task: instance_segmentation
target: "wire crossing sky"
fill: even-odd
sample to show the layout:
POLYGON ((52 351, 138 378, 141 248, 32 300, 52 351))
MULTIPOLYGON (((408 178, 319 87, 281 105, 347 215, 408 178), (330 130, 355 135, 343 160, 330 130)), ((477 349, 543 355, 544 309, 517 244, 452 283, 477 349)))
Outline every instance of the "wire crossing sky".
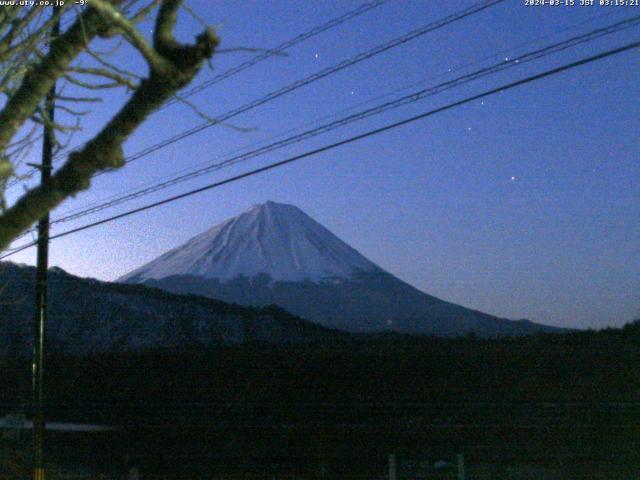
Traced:
POLYGON ((102 203, 91 205, 84 209, 55 218, 52 223, 66 222, 83 217, 166 188, 247 160, 293 143, 301 141, 361 119, 423 99, 459 85, 503 70, 507 68, 513 68, 584 42, 640 24, 640 15, 630 19, 599 29, 587 33, 525 54, 506 62, 502 61, 493 65, 422 90, 416 91, 392 101, 352 114, 329 123, 242 154, 234 156, 228 159, 188 173, 172 177, 163 182, 140 189, 102 203))
MULTIPOLYGON (((53 235, 49 239, 54 240, 108 223, 163 205, 231 183, 271 170, 308 157, 314 156, 344 145, 403 126, 476 100, 484 98, 553 75, 596 61, 640 47, 640 41, 633 43, 586 58, 506 85, 502 85, 489 91, 478 94, 398 122, 352 137, 340 141, 251 171, 166 199, 82 226, 53 235)), ((0 261, 28 248, 35 246, 38 242, 32 242, 0 256, 0 261)))
MULTIPOLYGON (((91 191, 62 206, 54 217, 70 212, 84 213, 54 226, 53 236, 101 220, 93 206, 183 176, 188 178, 109 207, 117 222, 69 235, 51 243, 52 262, 74 274, 111 280, 255 203, 273 200, 297 205, 373 261, 429 294, 495 315, 571 327, 597 327, 622 324, 640 316, 640 157, 640 140, 635 132, 640 112, 640 72, 637 49, 508 90, 501 87, 638 41, 637 8, 528 8, 519 2, 506 1, 449 24, 239 113, 232 120, 239 129, 218 127, 167 145, 120 171, 96 177, 91 191), (322 152, 321 158, 267 171, 268 166, 437 110, 433 118, 322 152), (215 183, 225 186, 125 218, 120 215, 215 183), (524 61, 534 52, 578 38, 590 38, 567 47, 524 61), (238 157, 244 161, 199 176, 189 174, 238 157), (232 183, 225 181, 251 171, 264 172, 232 183), (421 101, 398 101, 422 91, 421 101), (479 93, 497 90, 491 97, 478 97, 479 93), (607 30, 622 21, 628 28, 607 30), (476 97, 455 108, 443 108, 476 97)), ((204 72, 194 83, 188 99, 214 119, 296 83, 420 29, 481 5, 473 1, 427 2, 386 1, 287 49, 287 57, 271 56, 204 89, 199 87, 250 60, 246 53, 217 55, 213 71, 204 72)), ((191 7, 208 22, 219 26, 224 48, 243 46, 266 48, 265 53, 363 7, 362 2, 256 3, 192 1, 191 7)), ((178 102, 159 111, 125 147, 127 157, 199 126, 203 120, 178 102)), ((186 37, 201 26, 186 18, 180 26, 186 37)), ((106 117, 122 101, 115 93, 104 108, 106 117)), ((34 263, 29 250, 12 255, 11 260, 34 263)))
MULTIPOLYGON (((191 87, 184 91, 180 92, 180 97, 172 99, 159 108, 161 109, 166 108, 195 94, 217 83, 241 72, 273 56, 282 55, 286 55, 286 50, 295 45, 353 19, 383 4, 390 0, 376 0, 369 3, 364 3, 357 8, 299 35, 273 48, 267 50, 244 62, 216 75, 212 78, 191 87)), ((57 154, 56 159, 65 158, 65 153, 80 148, 78 146, 67 148, 57 154)), ((28 174, 33 174, 38 169, 31 169, 28 174)), ((19 182, 12 182, 9 186, 17 185, 19 182)))

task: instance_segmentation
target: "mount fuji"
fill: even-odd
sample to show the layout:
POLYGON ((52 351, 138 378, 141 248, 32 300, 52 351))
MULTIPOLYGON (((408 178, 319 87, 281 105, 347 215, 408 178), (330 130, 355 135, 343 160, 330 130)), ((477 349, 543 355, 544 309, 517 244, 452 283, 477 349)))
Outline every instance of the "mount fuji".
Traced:
POLYGON ((453 304, 422 292, 392 275, 373 263, 295 206, 270 201, 257 206, 194 237, 185 244, 167 252, 149 263, 121 277, 118 282, 143 284, 182 294, 195 294, 248 306, 277 305, 301 317, 328 327, 357 333, 389 330, 412 334, 447 336, 464 335, 472 332, 480 336, 519 335, 560 329, 523 320, 511 321, 453 304))
POLYGON ((230 219, 191 239, 184 245, 168 252, 146 265, 122 277, 120 281, 158 280, 173 275, 187 275, 219 280, 225 282, 241 277, 253 278, 261 274, 268 274, 273 281, 294 282, 308 281, 320 283, 336 279, 348 280, 357 271, 372 272, 380 269, 299 209, 290 205, 268 202, 253 207, 241 215, 230 219))

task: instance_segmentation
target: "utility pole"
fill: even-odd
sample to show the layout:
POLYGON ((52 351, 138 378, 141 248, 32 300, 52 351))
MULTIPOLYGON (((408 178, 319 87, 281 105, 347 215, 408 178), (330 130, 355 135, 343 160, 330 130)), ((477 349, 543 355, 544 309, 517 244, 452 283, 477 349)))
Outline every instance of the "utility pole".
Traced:
POLYGON ((462 454, 458 454, 457 457, 457 479, 460 480, 465 480, 465 472, 464 455, 462 454))
MULTIPOLYGON (((33 468, 34 480, 45 480, 45 471, 43 459, 43 451, 45 424, 44 417, 44 361, 45 327, 47 315, 47 283, 49 232, 49 215, 48 213, 39 220, 38 227, 36 295, 35 303, 36 309, 34 326, 35 332, 33 367, 32 401, 33 405, 33 468)), ((55 111, 55 92, 56 88, 54 84, 47 94, 45 101, 45 111, 48 118, 45 122, 42 148, 41 179, 41 185, 46 186, 50 183, 55 130, 53 126, 55 111)), ((50 36, 49 43, 59 35, 60 27, 59 17, 53 26, 50 36)), ((53 7, 53 15, 58 15, 57 7, 53 7)))
POLYGON ((397 480, 397 461, 395 452, 388 455, 388 468, 389 480, 397 480))

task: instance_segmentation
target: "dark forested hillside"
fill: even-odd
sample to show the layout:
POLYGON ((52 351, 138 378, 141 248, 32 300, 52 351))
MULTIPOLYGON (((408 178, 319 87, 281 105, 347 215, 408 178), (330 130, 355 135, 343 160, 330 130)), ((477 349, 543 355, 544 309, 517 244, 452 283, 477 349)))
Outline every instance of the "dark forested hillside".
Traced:
MULTIPOLYGON (((86 357, 51 357, 47 363, 48 412, 51 418, 108 422, 125 426, 125 441, 149 470, 168 468, 156 453, 178 454, 203 460, 212 472, 223 465, 245 465, 246 458, 261 458, 260 465, 275 465, 286 456, 289 469, 310 468, 320 455, 360 458, 370 467, 392 450, 406 457, 447 458, 462 451, 470 463, 522 462, 543 465, 571 465, 574 473, 587 466, 609 472, 613 463, 625 471, 638 467, 640 375, 640 322, 616 329, 488 340, 471 338, 444 339, 383 335, 355 341, 335 341, 309 345, 224 347, 180 352, 160 351, 121 355, 103 354, 86 357)), ((29 388, 28 359, 5 360, 1 373, 3 405, 16 404, 29 388)))
MULTIPOLYGON (((46 329, 48 350, 68 354, 135 351, 163 348, 170 349, 205 348, 215 346, 258 342, 281 343, 326 340, 340 337, 344 334, 300 319, 277 307, 254 308, 244 307, 193 295, 178 295, 139 285, 127 285, 105 282, 73 276, 55 267, 49 271, 49 319, 46 329)), ((23 355, 30 351, 33 334, 35 268, 2 262, 0 269, 0 355, 23 355)))

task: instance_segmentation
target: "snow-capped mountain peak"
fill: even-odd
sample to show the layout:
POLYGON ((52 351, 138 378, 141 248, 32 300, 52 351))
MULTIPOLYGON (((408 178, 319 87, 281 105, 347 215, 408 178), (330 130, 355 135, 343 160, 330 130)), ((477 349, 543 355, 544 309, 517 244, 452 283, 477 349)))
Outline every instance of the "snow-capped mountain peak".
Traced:
POLYGON ((348 279, 358 272, 372 272, 380 270, 378 267, 295 206, 269 201, 263 204, 255 205, 240 215, 225 221, 194 237, 186 243, 162 255, 156 259, 122 277, 120 281, 141 281, 163 278, 174 275, 190 275, 226 281, 239 277, 251 278, 263 273, 267 274, 275 281, 311 281, 316 283, 338 279, 348 279))
POLYGON ((458 335, 473 332, 483 336, 514 335, 550 329, 544 326, 531 323, 510 321, 450 303, 420 291, 378 267, 295 206, 267 201, 204 232, 185 243, 121 278, 122 282, 143 284, 176 293, 201 295, 231 303, 250 306, 277 305, 305 319, 314 321, 324 326, 354 332, 370 332, 388 330, 425 335, 458 335))

